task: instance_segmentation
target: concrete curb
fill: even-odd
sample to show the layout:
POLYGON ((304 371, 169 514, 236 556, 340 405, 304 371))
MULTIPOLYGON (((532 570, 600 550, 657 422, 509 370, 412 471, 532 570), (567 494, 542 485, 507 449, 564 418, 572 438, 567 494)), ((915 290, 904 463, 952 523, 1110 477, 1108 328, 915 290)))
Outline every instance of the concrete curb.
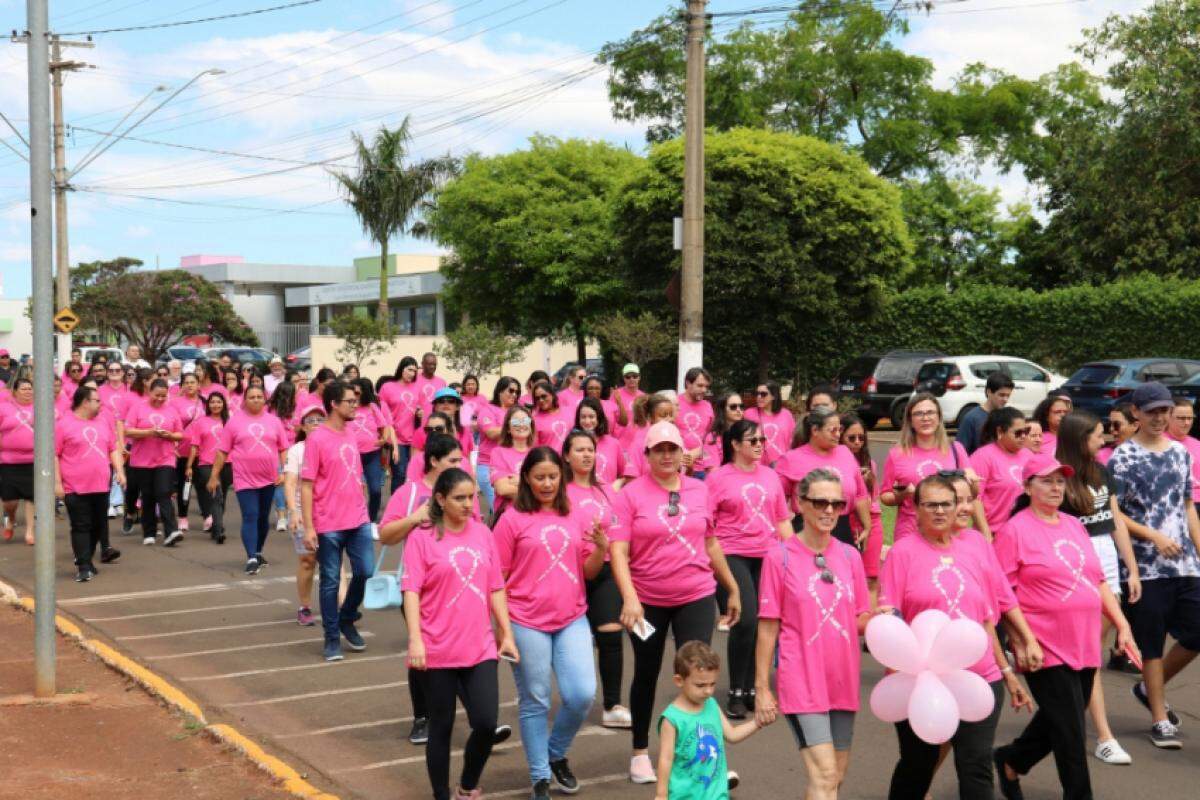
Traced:
MULTIPOLYGON (((55 626, 60 633, 99 658, 112 669, 139 684, 151 694, 204 728, 205 733, 217 741, 238 751, 259 769, 271 775, 292 795, 309 800, 338 800, 337 796, 323 792, 310 784, 293 768, 281 760, 268 754, 257 744, 228 725, 207 723, 200 705, 166 680, 101 641, 87 638, 77 625, 60 614, 55 614, 55 626)), ((36 602, 30 597, 21 597, 13 587, 0 581, 0 601, 32 613, 36 602)))

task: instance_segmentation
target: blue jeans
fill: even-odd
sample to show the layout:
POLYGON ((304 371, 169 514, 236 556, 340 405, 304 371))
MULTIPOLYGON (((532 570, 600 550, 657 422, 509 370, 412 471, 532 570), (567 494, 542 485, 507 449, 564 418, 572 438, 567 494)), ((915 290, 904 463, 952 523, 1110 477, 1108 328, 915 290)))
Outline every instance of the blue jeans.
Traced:
POLYGON ((325 639, 337 641, 340 637, 339 624, 353 620, 363 599, 365 584, 373 569, 374 563, 374 550, 371 534, 370 523, 346 530, 319 533, 317 555, 319 578, 319 602, 325 639), (342 606, 338 608, 338 591, 340 582, 343 551, 349 556, 352 574, 342 606))
POLYGON ((242 542, 248 558, 260 555, 267 539, 269 528, 269 517, 276 486, 272 484, 264 487, 235 491, 242 517, 241 530, 242 542))
POLYGON ((124 503, 125 495, 123 489, 116 481, 114 473, 111 483, 109 495, 109 506, 118 507, 124 503))
POLYGON ((397 448, 399 452, 399 461, 392 464, 391 491, 395 492, 399 487, 405 483, 408 466, 411 455, 411 445, 400 444, 397 448))
POLYGON ((532 782, 551 779, 549 762, 565 758, 573 739, 585 720, 594 698, 596 683, 593 661, 591 632, 586 617, 581 617, 555 633, 547 633, 511 623, 521 662, 513 666, 518 695, 519 726, 532 782), (551 699, 551 675, 558 681, 561 705, 550 732, 547 727, 551 699))
POLYGON ((480 510, 485 516, 491 513, 494 507, 495 498, 494 495, 494 489, 490 481, 490 465, 486 464, 476 464, 476 480, 481 499, 486 502, 486 507, 480 510))
POLYGON ((370 522, 377 522, 381 503, 383 474, 383 470, 380 458, 380 450, 375 450, 360 455, 363 471, 363 476, 368 492, 368 514, 370 522))

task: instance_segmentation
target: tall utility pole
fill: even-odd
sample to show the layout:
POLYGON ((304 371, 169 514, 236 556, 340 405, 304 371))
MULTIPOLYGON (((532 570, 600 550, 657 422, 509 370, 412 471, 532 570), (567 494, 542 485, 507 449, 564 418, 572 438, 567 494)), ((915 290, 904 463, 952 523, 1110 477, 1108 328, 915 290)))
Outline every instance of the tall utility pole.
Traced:
POLYGON ((686 370, 703 365, 704 208, 705 56, 704 42, 707 23, 706 0, 688 0, 687 19, 685 108, 685 155, 682 264, 680 302, 680 335, 678 357, 678 388, 682 391, 686 370))
POLYGON ((35 418, 34 422, 35 572, 35 696, 52 697, 55 692, 55 568, 54 459, 53 372, 53 342, 51 330, 53 313, 51 186, 48 19, 47 0, 27 0, 28 72, 31 218, 32 314, 35 418))
MULTIPOLYGON (((49 66, 51 77, 53 112, 53 144, 54 166, 56 292, 56 306, 60 310, 70 306, 70 279, 67 201, 66 194, 69 189, 65 150, 65 127, 62 96, 64 72, 76 71, 92 66, 83 62, 62 60, 62 47, 92 48, 94 43, 65 41, 55 35, 50 39, 51 59, 49 66)), ((72 345, 71 333, 61 333, 57 336, 59 365, 68 364, 72 345)))

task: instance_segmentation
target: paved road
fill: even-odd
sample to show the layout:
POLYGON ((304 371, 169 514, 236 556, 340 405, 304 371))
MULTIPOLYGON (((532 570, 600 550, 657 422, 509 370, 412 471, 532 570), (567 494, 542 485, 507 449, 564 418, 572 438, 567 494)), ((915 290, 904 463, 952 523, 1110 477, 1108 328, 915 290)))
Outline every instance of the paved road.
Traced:
MULTIPOLYGON (((89 584, 74 584, 65 523, 59 522, 57 586, 62 609, 131 656, 172 680, 203 704, 211 721, 230 722, 305 772, 314 783, 347 798, 429 797, 422 750, 403 740, 411 720, 403 655, 406 641, 399 613, 368 613, 361 626, 369 649, 331 666, 321 660, 321 629, 296 626, 292 552, 287 537, 273 535, 265 551, 272 564, 254 580, 242 576, 243 556, 235 535, 222 547, 195 533, 174 549, 140 546, 140 536, 122 537, 114 521, 114 542, 125 556, 89 584)), ((1155 750, 1144 737, 1148 718, 1129 697, 1130 676, 1104 673, 1114 728, 1136 761, 1134 767, 1116 768, 1091 761, 1096 797, 1143 798, 1149 785, 1166 798, 1195 797, 1200 765, 1200 668, 1197 664, 1172 689, 1172 701, 1184 717, 1185 750, 1174 754, 1155 750)), ((743 799, 801 795, 804 770, 785 727, 778 724, 731 750, 730 763, 743 776, 743 799)), ((628 735, 599 728, 598 706, 570 756, 589 797, 650 800, 654 789, 627 783, 628 735)), ((894 732, 867 712, 859 715, 852 766, 842 797, 877 798, 884 796, 896 752, 894 732)), ((489 797, 525 797, 529 789, 518 737, 500 747, 484 775, 489 797)), ((18 540, 0 546, 0 579, 31 590, 32 551, 18 540)), ((1060 797, 1052 765, 1046 762, 1025 782, 1027 798, 1060 797)), ((511 676, 501 676, 501 721, 516 725, 515 694, 511 676)), ((1006 712, 1001 725, 1001 742, 1015 736, 1023 720, 1006 712)), ((952 771, 934 785, 937 799, 957 796, 952 771)), ((883 672, 870 657, 864 657, 864 685, 868 691, 883 672)), ((669 677, 664 670, 658 706, 669 700, 669 677)), ((465 737, 465 724, 454 733, 457 747, 465 737)), ((717 634, 716 645, 724 653, 724 635, 717 634)), ((228 520, 236 531, 236 508, 228 520)))

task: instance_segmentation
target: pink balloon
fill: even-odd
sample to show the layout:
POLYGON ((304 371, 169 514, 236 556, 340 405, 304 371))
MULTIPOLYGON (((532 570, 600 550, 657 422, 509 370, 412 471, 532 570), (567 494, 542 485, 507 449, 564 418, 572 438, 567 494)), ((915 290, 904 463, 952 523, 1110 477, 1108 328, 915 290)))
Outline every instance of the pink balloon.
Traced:
POLYGON ((949 740, 954 735, 959 723, 959 709, 954 696, 934 672, 926 670, 917 675, 916 685, 910 698, 908 710, 908 721, 915 734, 924 741, 933 744, 939 744, 949 740))
POLYGON ((934 641, 941 630, 951 622, 951 618, 944 612, 938 609, 928 609, 916 615, 911 622, 910 626, 917 640, 923 658, 927 658, 934 641))
POLYGON ((925 666, 936 673, 942 674, 967 668, 978 662, 988 650, 989 642, 987 633, 983 626, 972 620, 961 618, 949 622, 936 636, 928 653, 925 666))
POLYGON ((872 655, 884 665, 896 671, 915 674, 922 669, 924 659, 916 638, 909 626, 901 618, 888 614, 875 615, 868 624, 865 633, 866 642, 872 655))
POLYGON ((985 680, 976 673, 965 670, 955 670, 938 676, 954 697, 957 703, 962 720, 969 722, 977 722, 987 718, 994 710, 995 698, 991 688, 985 680))
POLYGON ((916 676, 901 672, 896 672, 885 676, 873 689, 870 696, 870 709, 882 721, 892 723, 899 722, 907 717, 910 698, 916 683, 916 676))

